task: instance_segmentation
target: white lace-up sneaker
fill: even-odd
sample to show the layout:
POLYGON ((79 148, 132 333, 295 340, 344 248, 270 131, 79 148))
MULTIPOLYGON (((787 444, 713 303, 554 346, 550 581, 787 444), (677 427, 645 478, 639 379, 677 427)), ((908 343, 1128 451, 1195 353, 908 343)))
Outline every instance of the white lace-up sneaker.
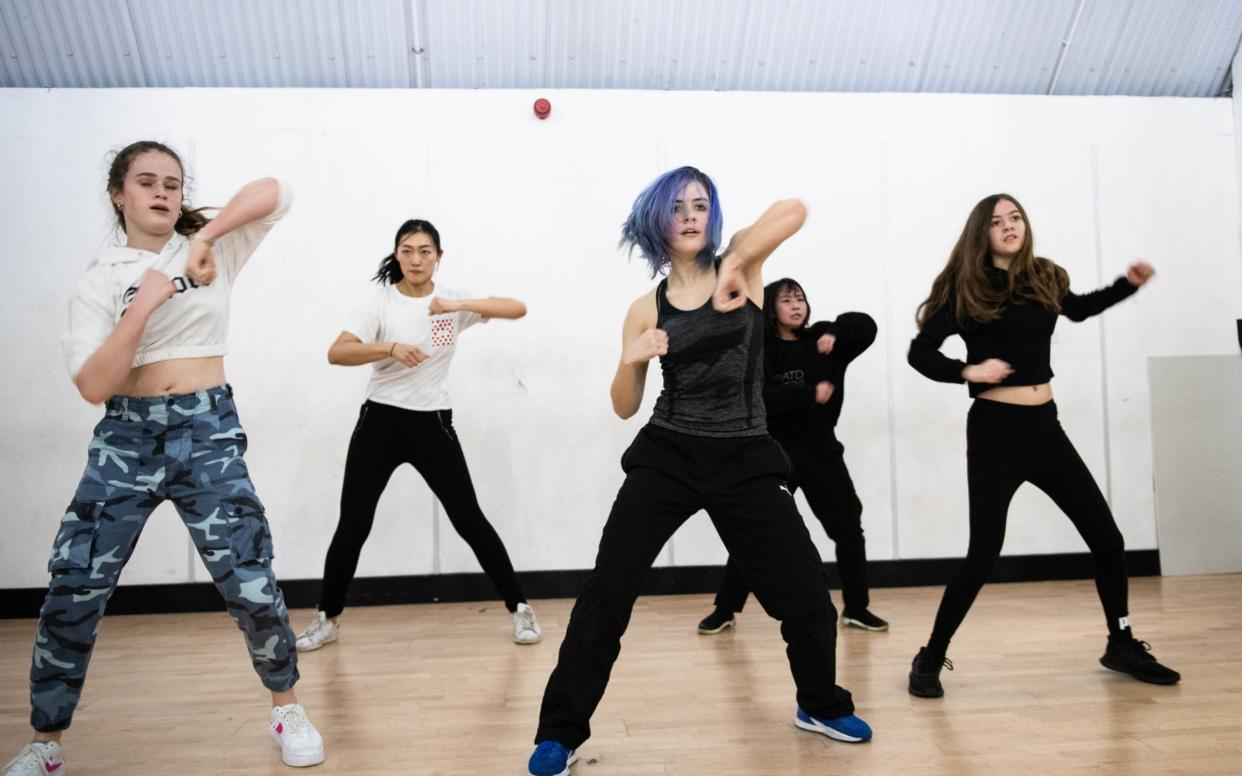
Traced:
POLYGON ((295 703, 272 708, 269 732, 273 739, 281 746, 282 760, 286 765, 297 767, 312 766, 323 762, 325 758, 322 737, 307 718, 303 706, 299 703, 295 703))
POLYGON ((301 651, 312 651, 337 640, 341 629, 339 618, 329 619, 322 611, 318 611, 315 618, 296 639, 296 650, 301 651))
POLYGON ((66 773, 59 743, 53 742, 33 742, 25 746, 16 757, 5 765, 2 772, 3 776, 62 776, 66 773))
POLYGON ((532 644, 540 642, 542 631, 537 622, 534 611, 526 602, 517 604, 517 610, 513 613, 514 635, 514 641, 519 644, 532 644))

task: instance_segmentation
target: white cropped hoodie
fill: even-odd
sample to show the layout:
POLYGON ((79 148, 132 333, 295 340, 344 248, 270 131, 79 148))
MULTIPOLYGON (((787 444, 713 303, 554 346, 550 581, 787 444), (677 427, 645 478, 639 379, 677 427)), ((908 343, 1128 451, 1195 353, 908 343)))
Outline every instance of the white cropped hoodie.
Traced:
POLYGON ((69 322, 62 343, 66 365, 73 380, 93 353, 102 345, 120 320, 133 297, 143 273, 151 267, 169 277, 178 292, 153 312, 145 328, 132 367, 168 360, 225 355, 230 294, 237 275, 275 223, 287 213, 293 194, 289 186, 281 181, 276 209, 270 215, 239 227, 216 240, 212 252, 217 268, 217 278, 210 285, 198 285, 184 275, 189 251, 189 238, 175 233, 158 254, 130 247, 114 240, 100 248, 80 278, 69 306, 69 322))

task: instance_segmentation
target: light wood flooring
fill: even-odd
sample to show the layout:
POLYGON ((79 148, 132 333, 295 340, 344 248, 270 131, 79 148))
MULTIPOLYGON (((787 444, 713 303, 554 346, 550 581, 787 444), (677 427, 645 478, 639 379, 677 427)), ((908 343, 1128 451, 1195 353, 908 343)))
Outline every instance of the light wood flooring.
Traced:
MULTIPOLYGON (((1242 775, 1242 575, 1136 579, 1131 582, 1131 609, 1136 635, 1152 643, 1155 655, 1184 675, 1180 686, 1149 686, 1099 667, 1104 641, 1104 621, 1090 581, 987 585, 949 651, 957 670, 944 672, 945 698, 913 699, 904 688, 911 657, 927 636, 941 588, 875 589, 872 609, 894 624, 887 634, 842 630, 838 646, 839 683, 853 691, 859 714, 875 728, 875 739, 864 746, 838 743, 793 728, 793 690, 777 625, 751 600, 736 629, 701 637, 693 626, 711 608, 709 595, 641 598, 574 776, 813 774, 1060 774, 1084 776, 1167 774, 1242 775)), ((369 607, 346 610, 341 642, 301 656, 299 694, 326 741, 328 760, 305 774, 524 774, 545 681, 554 663, 572 601, 534 601, 544 632, 543 644, 513 645, 509 615, 499 603, 369 607)), ((80 707, 64 742, 69 775, 291 774, 264 730, 269 698, 255 677, 233 622, 223 614, 117 616, 105 618, 80 707)), ((33 620, 0 620, 0 763, 29 739, 27 681, 33 620)), ((310 611, 292 612, 295 631, 305 627, 310 611)))

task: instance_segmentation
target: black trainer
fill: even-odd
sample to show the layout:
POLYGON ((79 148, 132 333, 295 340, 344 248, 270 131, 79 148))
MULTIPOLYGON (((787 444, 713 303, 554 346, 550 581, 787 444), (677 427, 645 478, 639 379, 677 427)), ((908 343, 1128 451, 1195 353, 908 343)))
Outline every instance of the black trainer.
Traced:
POLYGON ((708 635, 715 634, 735 625, 735 620, 732 612, 717 608, 698 624, 698 633, 708 635))
POLYGON ((1142 681, 1154 684, 1168 685, 1177 683, 1180 679, 1180 673, 1161 664, 1150 652, 1151 647, 1147 642, 1138 640, 1127 633, 1120 636, 1109 635, 1106 651, 1099 661, 1106 668, 1127 674, 1142 681))
POLYGON ((866 609, 856 611, 848 610, 843 611, 841 620, 844 625, 871 631, 886 631, 889 627, 889 623, 866 609))
POLYGON ((909 674, 909 680, 908 689, 909 693, 918 697, 931 698, 941 697, 944 693, 939 677, 942 666, 953 671, 953 664, 948 658, 942 656, 938 659, 927 651, 926 647, 922 646, 912 662, 912 668, 909 674))

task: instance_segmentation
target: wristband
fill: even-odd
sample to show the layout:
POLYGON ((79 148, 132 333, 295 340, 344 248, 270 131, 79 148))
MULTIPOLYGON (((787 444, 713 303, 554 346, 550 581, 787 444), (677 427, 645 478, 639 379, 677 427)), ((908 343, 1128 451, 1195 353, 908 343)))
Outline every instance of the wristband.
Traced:
POLYGON ((392 357, 393 353, 395 350, 395 345, 398 344, 394 341, 391 346, 390 349, 389 357, 392 357))
POLYGON ((197 232, 192 236, 191 241, 201 242, 206 244, 210 248, 215 246, 215 240, 203 236, 201 232, 197 232))

